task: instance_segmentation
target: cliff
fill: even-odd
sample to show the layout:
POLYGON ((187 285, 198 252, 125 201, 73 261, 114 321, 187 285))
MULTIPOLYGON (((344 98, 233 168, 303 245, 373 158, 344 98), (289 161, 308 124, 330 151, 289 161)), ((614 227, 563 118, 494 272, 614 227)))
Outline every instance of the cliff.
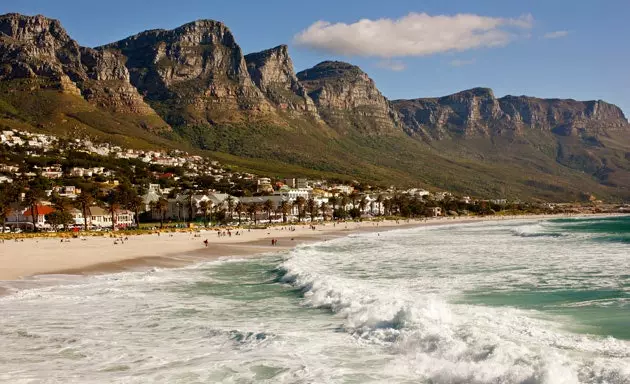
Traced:
POLYGON ((489 88, 476 88, 441 97, 390 101, 380 93, 373 80, 356 65, 329 60, 296 74, 286 45, 245 55, 228 28, 219 21, 199 20, 171 30, 150 30, 98 48, 80 47, 57 21, 43 16, 0 15, 0 126, 49 130, 73 138, 96 135, 126 144, 151 143, 166 146, 190 145, 228 155, 230 160, 246 168, 280 175, 300 169, 306 174, 329 171, 333 178, 346 176, 372 182, 432 186, 469 194, 512 197, 531 196, 553 200, 576 199, 586 192, 610 196, 630 196, 630 126, 620 108, 602 101, 582 101, 513 96, 497 98, 489 88))
POLYGON ((106 49, 117 49, 127 58, 126 65, 131 75, 131 82, 162 114, 171 124, 209 124, 228 121, 238 121, 242 119, 241 111, 258 112, 266 112, 272 109, 262 93, 251 80, 242 51, 228 28, 220 22, 209 20, 199 20, 172 30, 153 30, 144 32, 104 47, 106 49))
POLYGON ((281 45, 274 48, 246 55, 245 60, 247 64, 248 71, 253 81, 272 103, 282 110, 286 110, 302 112, 310 115, 317 116, 317 109, 313 101, 308 95, 304 87, 299 83, 286 45, 281 45))
POLYGON ((56 89, 64 93, 81 97, 93 105, 112 112, 136 115, 144 128, 161 130, 170 128, 141 97, 136 88, 131 85, 129 74, 124 64, 125 59, 117 52, 80 47, 78 43, 70 38, 59 22, 42 16, 25 16, 17 14, 0 15, 0 80, 33 80, 32 84, 26 84, 32 90, 34 85, 46 89, 56 89))
POLYGON ((628 122, 619 108, 600 100, 582 102, 573 100, 545 99, 523 96, 506 96, 502 98, 496 98, 491 90, 486 88, 476 88, 440 98, 424 98, 409 100, 397 100, 392 103, 400 115, 406 131, 412 135, 418 135, 428 140, 439 140, 451 137, 459 137, 521 135, 528 130, 545 131, 564 136, 580 136, 598 134, 607 134, 611 132, 630 129, 628 122))
POLYGON ((315 103, 322 118, 331 126, 343 130, 353 129, 363 133, 372 135, 395 134, 398 130, 397 123, 398 119, 388 100, 380 93, 372 79, 358 67, 347 63, 334 61, 325 61, 310 69, 302 71, 297 74, 298 79, 315 103))

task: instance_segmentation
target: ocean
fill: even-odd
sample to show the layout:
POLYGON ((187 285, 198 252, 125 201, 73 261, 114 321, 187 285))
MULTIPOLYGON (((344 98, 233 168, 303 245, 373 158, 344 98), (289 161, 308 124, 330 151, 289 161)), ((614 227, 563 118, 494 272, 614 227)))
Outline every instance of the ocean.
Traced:
POLYGON ((226 259, 178 269, 158 269, 87 277, 49 276, 53 284, 0 297, 0 382, 13 383, 521 383, 630 383, 630 217, 503 221, 424 227, 376 233, 362 233, 249 259, 226 259))

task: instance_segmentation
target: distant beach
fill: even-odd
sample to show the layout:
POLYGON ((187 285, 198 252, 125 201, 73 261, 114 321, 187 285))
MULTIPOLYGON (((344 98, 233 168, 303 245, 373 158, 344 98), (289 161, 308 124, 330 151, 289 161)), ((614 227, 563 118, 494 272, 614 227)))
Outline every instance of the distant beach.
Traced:
POLYGON ((228 256, 250 257, 259 254, 289 248, 305 242, 323 241, 344 236, 361 231, 382 231, 407 227, 430 225, 443 225, 489 221, 557 218, 566 217, 562 215, 522 215, 524 216, 447 217, 423 219, 316 223, 313 230, 309 224, 271 226, 264 229, 231 229, 232 236, 227 235, 227 229, 212 229, 181 232, 157 231, 152 234, 128 236, 123 232, 109 233, 105 236, 77 238, 62 242, 60 238, 39 237, 15 240, 7 239, 0 246, 0 281, 14 281, 10 286, 28 286, 28 278, 39 275, 49 275, 62 274, 79 275, 109 273, 155 267, 171 268, 228 256), (26 280, 26 284, 15 284, 15 280, 26 280), (271 239, 277 239, 277 245, 271 246, 271 239), (219 237, 218 232, 226 234, 219 237), (208 247, 203 243, 208 240, 208 247))

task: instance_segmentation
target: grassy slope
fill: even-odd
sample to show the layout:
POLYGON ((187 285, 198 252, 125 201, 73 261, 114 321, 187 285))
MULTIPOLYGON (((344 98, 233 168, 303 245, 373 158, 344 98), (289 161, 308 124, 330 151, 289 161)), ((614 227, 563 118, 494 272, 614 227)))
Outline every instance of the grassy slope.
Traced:
POLYGON ((627 196, 630 183, 630 148, 621 137, 601 138, 600 145, 588 148, 570 138, 558 139, 570 155, 563 158, 567 165, 574 166, 588 156, 605 159, 604 175, 599 177, 610 186, 601 185, 591 174, 571 169, 556 162, 558 152, 555 135, 538 133, 516 139, 502 138, 491 140, 486 138, 432 142, 428 144, 403 135, 385 136, 367 136, 354 129, 344 129, 343 134, 306 119, 282 116, 283 125, 274 120, 196 127, 178 127, 175 132, 158 136, 144 129, 137 117, 111 114, 97 109, 80 97, 48 89, 41 89, 30 81, 0 83, 0 126, 53 133, 70 138, 91 137, 134 148, 178 148, 207 155, 239 169, 274 176, 305 176, 367 181, 383 185, 393 184, 411 186, 435 187, 479 196, 550 200, 576 200, 583 197, 583 192, 595 193, 598 197, 627 196))

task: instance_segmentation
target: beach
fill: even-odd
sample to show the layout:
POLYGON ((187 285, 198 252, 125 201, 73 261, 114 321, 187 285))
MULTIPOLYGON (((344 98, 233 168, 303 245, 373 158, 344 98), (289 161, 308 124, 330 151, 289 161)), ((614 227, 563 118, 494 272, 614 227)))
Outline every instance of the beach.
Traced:
POLYGON ((41 237, 14 240, 8 239, 0 244, 0 281, 24 280, 34 276, 64 274, 78 275, 108 273, 154 267, 180 267, 194 263, 232 256, 245 257, 292 247, 305 242, 323 241, 363 231, 383 231, 401 228, 430 225, 445 225, 486 221, 497 221, 528 219, 545 219, 564 216, 554 215, 527 215, 529 216, 443 217, 423 219, 316 223, 314 231, 308 223, 270 226, 264 229, 233 228, 229 237, 226 229, 205 229, 175 232, 157 230, 151 234, 128 236, 124 232, 108 233, 103 236, 92 236, 68 239, 41 237), (271 239, 277 239, 277 245, 271 246, 271 239), (227 235, 219 237, 218 232, 227 235), (203 240, 209 241, 207 247, 203 240))
POLYGON ((321 241, 347 235, 359 231, 381 231, 412 226, 450 224, 472 222, 489 219, 463 217, 461 218, 437 218, 425 220, 419 220, 344 222, 334 224, 331 222, 315 224, 315 231, 307 224, 274 226, 264 229, 231 229, 232 236, 218 236, 218 232, 227 233, 225 229, 178 232, 165 231, 142 235, 128 236, 123 232, 111 234, 70 239, 63 242, 58 238, 32 238, 21 241, 7 240, 0 245, 0 280, 17 280, 39 275, 111 273, 123 270, 153 267, 179 267, 197 262, 211 260, 218 257, 239 256, 250 256, 293 246, 308 241, 321 241), (277 246, 271 246, 271 239, 278 239, 277 246), (208 246, 203 243, 207 238, 208 246))
POLYGON ((628 321, 630 217, 596 216, 520 217, 516 219, 449 219, 405 222, 349 224, 290 229, 245 230, 244 235, 220 237, 215 232, 181 233, 139 236, 115 245, 112 239, 93 238, 67 243, 46 240, 32 243, 40 253, 28 253, 27 242, 11 244, 24 259, 36 254, 43 263, 23 278, 4 282, 5 294, 0 296, 0 343, 6 347, 0 354, 0 380, 14 383, 47 382, 88 383, 200 382, 349 383, 363 382, 506 383, 626 383, 630 378, 630 325, 628 321), (81 251, 89 258, 82 263, 70 260, 62 267, 44 254, 57 255, 66 247, 67 255, 81 251), (128 257, 97 255, 129 247, 128 257))

